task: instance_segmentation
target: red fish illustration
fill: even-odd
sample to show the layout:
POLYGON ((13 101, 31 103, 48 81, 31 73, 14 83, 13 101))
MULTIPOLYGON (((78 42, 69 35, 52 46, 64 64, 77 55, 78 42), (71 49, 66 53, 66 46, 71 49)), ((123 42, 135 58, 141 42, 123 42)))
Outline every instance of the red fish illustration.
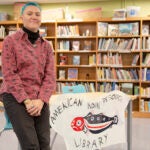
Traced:
POLYGON ((83 117, 78 117, 74 118, 72 122, 71 123, 71 127, 72 127, 74 131, 82 131, 86 132, 89 131, 94 134, 97 134, 109 128, 110 126, 111 128, 113 124, 117 124, 118 122, 118 116, 116 115, 113 117, 109 117, 105 115, 101 114, 103 113, 97 114, 95 114, 95 115, 91 113, 90 112, 87 116, 83 117))

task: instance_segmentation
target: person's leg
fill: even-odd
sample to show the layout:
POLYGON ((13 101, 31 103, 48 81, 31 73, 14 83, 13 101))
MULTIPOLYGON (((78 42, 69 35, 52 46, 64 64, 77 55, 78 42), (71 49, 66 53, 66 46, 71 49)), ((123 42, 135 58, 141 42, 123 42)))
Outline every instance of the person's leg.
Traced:
POLYGON ((37 133, 38 138, 40 146, 40 150, 50 150, 50 129, 49 116, 50 112, 49 111, 49 106, 46 104, 45 103, 41 112, 41 115, 37 117, 35 117, 35 126, 37 133))
POLYGON ((22 150, 40 150, 39 145, 39 144, 36 132, 34 125, 34 118, 29 115, 28 114, 24 105, 25 104, 19 104, 16 100, 13 95, 5 93, 4 95, 3 93, 3 101, 6 112, 12 124, 14 131, 16 134, 20 143, 22 150))

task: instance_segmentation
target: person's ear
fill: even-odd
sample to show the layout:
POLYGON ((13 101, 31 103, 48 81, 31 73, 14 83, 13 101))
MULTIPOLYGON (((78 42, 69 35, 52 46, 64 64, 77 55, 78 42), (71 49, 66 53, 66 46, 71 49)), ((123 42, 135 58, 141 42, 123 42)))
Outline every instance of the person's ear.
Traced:
POLYGON ((23 20, 23 16, 22 14, 19 18, 19 20, 23 20))

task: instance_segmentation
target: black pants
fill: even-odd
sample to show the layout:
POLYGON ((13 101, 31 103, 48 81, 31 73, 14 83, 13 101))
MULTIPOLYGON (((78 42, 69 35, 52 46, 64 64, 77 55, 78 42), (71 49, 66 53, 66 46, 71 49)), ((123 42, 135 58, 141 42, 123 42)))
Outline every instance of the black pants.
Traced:
POLYGON ((24 104, 19 104, 16 100, 13 95, 6 93, 4 93, 3 96, 3 101, 6 112, 12 124, 14 131, 16 134, 20 143, 22 150, 50 150, 50 135, 49 116, 49 106, 46 104, 45 103, 41 112, 41 115, 37 117, 30 116, 27 112, 25 107, 24 104))

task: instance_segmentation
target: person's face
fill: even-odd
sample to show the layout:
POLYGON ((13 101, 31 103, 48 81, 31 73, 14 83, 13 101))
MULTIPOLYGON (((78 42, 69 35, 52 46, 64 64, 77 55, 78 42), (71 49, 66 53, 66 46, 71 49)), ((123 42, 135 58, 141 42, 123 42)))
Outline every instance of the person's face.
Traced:
POLYGON ((33 32, 37 32, 41 24, 41 14, 40 9, 35 6, 29 6, 27 7, 26 7, 24 11, 22 16, 21 16, 23 23, 24 27, 33 32))

